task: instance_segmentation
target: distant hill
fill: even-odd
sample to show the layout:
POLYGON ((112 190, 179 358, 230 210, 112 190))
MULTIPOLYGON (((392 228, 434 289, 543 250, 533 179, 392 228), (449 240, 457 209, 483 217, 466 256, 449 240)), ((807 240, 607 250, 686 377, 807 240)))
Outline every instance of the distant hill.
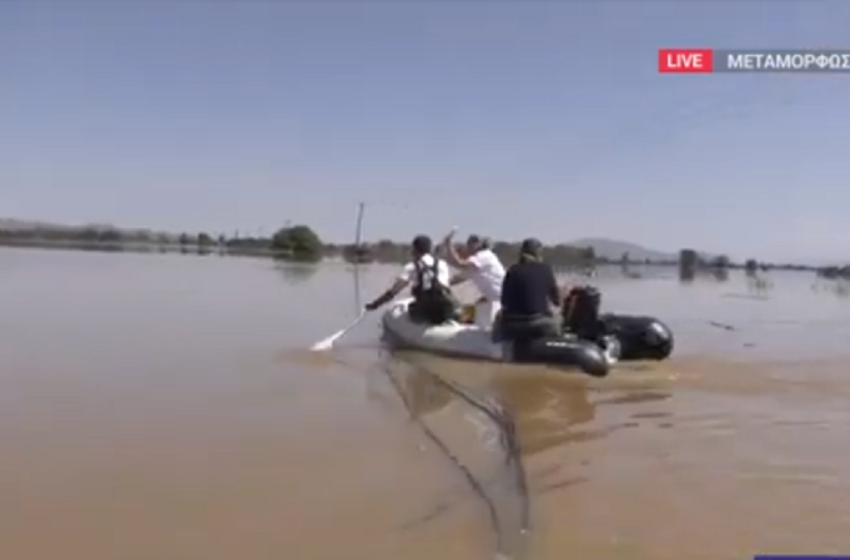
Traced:
MULTIPOLYGON (((651 249, 632 243, 604 238, 583 238, 570 242, 570 245, 581 247, 592 247, 597 256, 611 260, 619 260, 624 253, 629 253, 629 260, 638 261, 643 261, 648 259, 652 261, 678 261, 678 252, 674 253, 669 253, 651 249)), ((707 260, 713 259, 714 255, 699 252, 700 257, 707 260)))
MULTIPOLYGON (((106 230, 116 230, 125 231, 124 229, 116 227, 110 224, 96 224, 74 225, 37 221, 14 219, 16 218, 4 218, 0 217, 0 229, 12 231, 19 231, 37 229, 41 229, 63 231, 74 231, 88 228, 106 230)), ((127 229, 126 231, 136 231, 127 229)))
MULTIPOLYGON (((678 261, 679 256, 678 251, 674 253, 660 251, 651 249, 632 243, 605 238, 581 238, 568 244, 579 247, 592 247, 597 256, 611 260, 618 260, 628 251, 630 261, 643 261, 648 259, 652 261, 678 261)), ((718 255, 698 251, 699 258, 710 261, 718 255)))
POLYGON ((628 253, 630 260, 642 261, 648 259, 653 261, 668 260, 677 260, 679 255, 651 249, 632 243, 604 238, 583 238, 569 243, 570 245, 582 247, 592 247, 597 256, 611 260, 619 260, 624 253, 628 253))
POLYGON ((72 226, 52 223, 33 221, 29 221, 10 218, 4 218, 0 217, 0 229, 12 231, 28 230, 41 228, 46 229, 66 230, 73 229, 77 229, 72 226))

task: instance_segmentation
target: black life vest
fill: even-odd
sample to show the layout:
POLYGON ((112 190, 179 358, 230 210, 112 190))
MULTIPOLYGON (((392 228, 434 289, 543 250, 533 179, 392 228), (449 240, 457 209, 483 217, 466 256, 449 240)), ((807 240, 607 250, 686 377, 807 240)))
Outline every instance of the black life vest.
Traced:
POLYGON ((433 257, 433 265, 426 265, 421 259, 414 261, 414 265, 416 272, 416 279, 412 291, 413 296, 417 300, 445 298, 448 291, 448 286, 443 286, 439 281, 439 260, 433 257))
POLYGON ((451 319, 454 314, 456 303, 451 293, 450 287, 442 284, 439 280, 439 262, 435 257, 433 265, 427 265, 420 260, 413 262, 416 270, 416 279, 411 291, 415 301, 410 309, 411 315, 416 320, 423 320, 432 324, 440 324, 451 319))

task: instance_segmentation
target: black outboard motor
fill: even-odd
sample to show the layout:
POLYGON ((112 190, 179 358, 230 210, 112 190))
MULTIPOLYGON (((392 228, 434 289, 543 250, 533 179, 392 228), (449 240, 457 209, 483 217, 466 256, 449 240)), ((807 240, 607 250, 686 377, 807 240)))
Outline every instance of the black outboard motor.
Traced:
POLYGON ((601 295, 593 286, 574 287, 566 297, 562 307, 562 327, 565 332, 576 336, 581 339, 597 342, 605 333, 600 319, 601 295))
POLYGON ((605 325, 600 321, 601 293, 595 288, 587 285, 573 288, 567 296, 562 307, 562 332, 568 338, 573 338, 596 345, 603 351, 607 361, 612 363, 620 359, 621 354, 619 341, 605 331, 605 325))
POLYGON ((608 350, 612 338, 617 341, 619 347, 616 352, 618 360, 661 360, 667 358, 673 351, 673 335, 669 328, 660 321, 652 317, 622 316, 610 314, 600 315, 601 293, 592 286, 580 286, 572 289, 565 300, 562 310, 563 327, 565 332, 587 341, 591 341, 608 350))
POLYGON ((601 317, 605 332, 617 338, 620 343, 620 360, 663 360, 670 356, 673 350, 674 342, 672 331, 664 323, 652 317, 640 316, 622 316, 607 314, 601 317))

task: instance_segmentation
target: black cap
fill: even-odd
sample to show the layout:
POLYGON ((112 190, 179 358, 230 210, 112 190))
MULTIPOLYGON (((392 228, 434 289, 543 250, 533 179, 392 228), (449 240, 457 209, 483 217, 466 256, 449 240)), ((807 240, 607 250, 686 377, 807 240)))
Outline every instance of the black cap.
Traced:
POLYGON ((422 234, 424 235, 418 235, 413 239, 412 246, 413 250, 422 255, 428 254, 432 252, 433 246, 432 240, 429 236, 422 234))
POLYGON ((543 247, 542 243, 538 239, 532 238, 528 238, 523 241, 520 248, 520 254, 538 258, 539 258, 541 252, 543 247))

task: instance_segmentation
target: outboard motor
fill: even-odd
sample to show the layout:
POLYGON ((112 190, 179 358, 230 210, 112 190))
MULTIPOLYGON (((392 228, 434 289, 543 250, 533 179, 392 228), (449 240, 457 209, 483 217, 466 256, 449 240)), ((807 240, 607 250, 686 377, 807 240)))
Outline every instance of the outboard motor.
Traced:
POLYGON ((601 321, 607 334, 615 337, 620 343, 620 360, 664 360, 672 353, 674 342, 672 331, 661 321, 652 317, 603 315, 601 321))
POLYGON ((597 289, 591 286, 587 285, 573 288, 567 296, 562 307, 562 328, 565 335, 569 337, 575 337, 583 341, 590 342, 598 346, 603 350, 606 361, 610 364, 619 360, 621 355, 621 345, 615 337, 609 336, 605 329, 605 325, 600 321, 601 294, 597 289))
POLYGON ((581 339, 597 342, 604 333, 603 326, 600 320, 601 294, 593 286, 582 286, 574 287, 566 297, 562 307, 562 326, 565 332, 576 336, 581 339))
POLYGON ((619 316, 611 314, 600 315, 601 293, 592 286, 580 286, 572 289, 565 300, 562 310, 563 326, 565 333, 599 345, 604 351, 609 362, 620 360, 662 360, 670 356, 673 349, 673 336, 671 330, 659 320, 652 317, 619 316))

